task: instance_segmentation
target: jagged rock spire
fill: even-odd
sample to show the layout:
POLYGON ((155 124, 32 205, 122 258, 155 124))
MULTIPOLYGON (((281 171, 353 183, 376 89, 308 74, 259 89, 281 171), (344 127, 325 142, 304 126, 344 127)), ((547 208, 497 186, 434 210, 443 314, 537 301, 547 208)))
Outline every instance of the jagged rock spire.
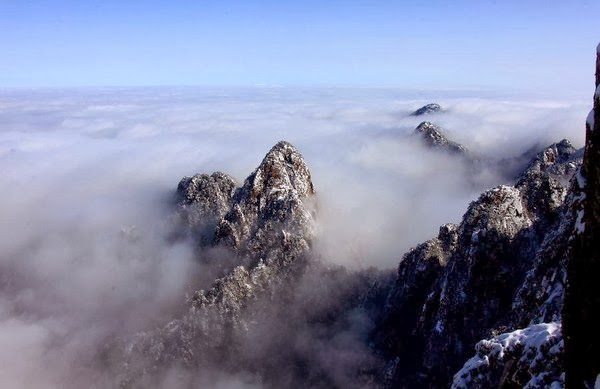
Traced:
POLYGON ((579 388, 592 387, 600 378, 600 316, 600 45, 597 47, 595 90, 593 107, 586 122, 586 139, 583 165, 575 183, 580 201, 574 211, 578 215, 568 267, 567 285, 563 315, 563 323, 565 339, 566 383, 567 388, 579 388))
POLYGON ((310 172, 301 154, 288 142, 280 141, 269 151, 254 172, 245 180, 244 185, 235 192, 230 210, 221 220, 217 227, 215 238, 216 243, 226 245, 245 255, 249 255, 254 261, 261 259, 268 261, 272 257, 271 253, 286 243, 298 239, 297 245, 306 248, 309 240, 313 238, 314 217, 308 199, 314 192, 310 172))
POLYGON ((177 189, 178 209, 176 216, 183 228, 192 233, 202 246, 218 244, 226 246, 236 251, 254 266, 261 259, 267 261, 273 258, 273 253, 288 244, 306 250, 314 233, 314 215, 309 198, 315 193, 310 172, 301 154, 288 142, 280 141, 267 153, 258 167, 250 174, 241 187, 237 187, 235 180, 226 174, 219 172, 211 174, 199 174, 181 179, 177 189))

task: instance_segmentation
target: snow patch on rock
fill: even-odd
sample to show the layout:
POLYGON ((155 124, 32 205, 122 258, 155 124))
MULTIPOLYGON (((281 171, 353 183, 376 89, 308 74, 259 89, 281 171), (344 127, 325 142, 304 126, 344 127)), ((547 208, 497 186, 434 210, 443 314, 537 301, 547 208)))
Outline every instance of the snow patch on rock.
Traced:
POLYGON ((564 348, 561 330, 561 323, 555 322, 535 325, 496 336, 488 340, 481 340, 475 347, 476 355, 467 361, 461 370, 454 376, 452 388, 471 388, 500 387, 506 385, 517 385, 526 388, 551 387, 564 387, 564 375, 562 369, 562 355, 564 348))

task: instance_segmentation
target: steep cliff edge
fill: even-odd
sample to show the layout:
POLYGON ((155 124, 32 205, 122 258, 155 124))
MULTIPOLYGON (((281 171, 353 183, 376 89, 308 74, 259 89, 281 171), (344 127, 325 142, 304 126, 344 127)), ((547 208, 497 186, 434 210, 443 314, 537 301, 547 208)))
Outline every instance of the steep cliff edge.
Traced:
POLYGON ((568 264, 567 286, 563 314, 563 325, 565 337, 566 381, 567 387, 574 388, 592 387, 596 381, 600 384, 600 333, 598 329, 600 322, 600 153, 600 45, 598 45, 596 63, 595 93, 592 109, 586 121, 586 136, 584 160, 579 179, 576 184, 580 203, 574 210, 577 214, 576 229, 568 264))
POLYGON ((512 330, 540 322, 559 319, 564 286, 566 255, 565 251, 575 220, 570 217, 573 197, 568 195, 569 181, 581 163, 581 153, 574 149, 568 141, 564 140, 550 146, 535 157, 513 186, 501 186, 487 191, 471 204, 459 225, 450 224, 441 227, 437 237, 418 246, 406 254, 399 266, 396 284, 389 294, 385 309, 387 313, 375 334, 376 341, 388 357, 387 374, 390 378, 387 383, 390 387, 443 387, 448 385, 454 373, 460 368, 479 340, 505 329, 512 330))
MULTIPOLYGON (((596 90, 593 108, 586 121, 586 142, 581 165, 571 181, 564 205, 558 208, 551 206, 555 202, 552 196, 546 196, 545 210, 562 209, 558 214, 558 227, 550 228, 535 259, 534 267, 529 270, 513 304, 512 329, 521 326, 526 327, 479 342, 476 347, 476 353, 454 377, 453 388, 522 387, 531 388, 544 387, 591 388, 600 386, 600 339, 597 328, 600 313, 600 288, 597 281, 600 276, 599 232, 600 198, 598 187, 600 180, 600 160, 598 114, 600 107, 598 92, 600 81, 600 51, 596 63, 596 90)), ((557 148, 555 155, 549 155, 551 160, 562 153, 557 148)), ((562 164, 565 168, 573 170, 572 166, 562 164)))

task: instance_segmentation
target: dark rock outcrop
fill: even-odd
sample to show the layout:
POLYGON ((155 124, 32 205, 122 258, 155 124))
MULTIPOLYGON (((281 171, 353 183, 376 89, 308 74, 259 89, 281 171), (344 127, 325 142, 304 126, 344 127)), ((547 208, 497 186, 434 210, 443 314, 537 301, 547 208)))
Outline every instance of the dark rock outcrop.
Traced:
POLYGON ((412 113, 410 114, 413 116, 419 116, 434 113, 439 112, 443 109, 442 108, 439 104, 435 103, 430 103, 418 109, 412 113))
POLYGON ((576 221, 572 247, 568 263, 566 296, 563 312, 563 327, 565 338, 566 385, 570 388, 582 388, 600 385, 600 332, 598 328, 600 321, 600 151, 600 44, 597 49, 595 91, 592 110, 586 120, 586 137, 583 166, 576 182, 576 192, 580 202, 574 205, 573 210, 576 214, 576 221))
POLYGON ((467 155, 468 151, 465 146, 450 140, 444 135, 442 129, 438 126, 427 121, 424 121, 417 126, 414 132, 421 137, 425 144, 429 147, 446 151, 453 154, 458 154, 467 155))
POLYGON ((396 284, 389 294, 385 316, 375 334, 376 342, 393 363, 388 365, 389 387, 445 387, 464 362, 477 342, 491 335, 493 331, 514 330, 541 320, 560 316, 564 278, 565 251, 559 248, 567 247, 569 235, 574 221, 568 215, 570 211, 567 188, 569 181, 581 163, 580 154, 566 141, 560 141, 538 154, 514 186, 500 186, 484 193, 470 205, 460 224, 443 226, 437 237, 419 246, 407 253, 399 266, 396 284))
POLYGON ((511 309, 495 328, 512 331, 478 342, 475 348, 476 353, 454 377, 453 388, 521 387, 530 388, 547 387, 590 388, 600 385, 600 336, 597 329, 600 318, 600 227, 600 137, 599 114, 600 50, 597 57, 596 90, 593 109, 586 122, 586 143, 583 155, 564 140, 541 153, 520 177, 516 186, 521 191, 527 212, 533 222, 530 229, 531 237, 540 244, 535 246, 533 261, 516 293, 511 309), (568 189, 564 180, 571 176, 568 189))
POLYGON ((536 219, 548 219, 552 221, 556 219, 558 208, 563 204, 567 194, 568 186, 568 181, 575 173, 582 160, 582 151, 574 148, 568 140, 564 139, 550 146, 538 154, 530 163, 526 170, 518 177, 516 186, 523 194, 527 209, 531 212, 531 216, 536 219))
POLYGON ((204 246, 212 243, 214 239, 214 232, 217 225, 230 208, 233 194, 237 185, 234 179, 228 175, 220 172, 209 174, 198 174, 191 177, 184 177, 179 183, 177 189, 177 210, 176 214, 177 222, 190 232, 198 241, 200 245, 204 246))

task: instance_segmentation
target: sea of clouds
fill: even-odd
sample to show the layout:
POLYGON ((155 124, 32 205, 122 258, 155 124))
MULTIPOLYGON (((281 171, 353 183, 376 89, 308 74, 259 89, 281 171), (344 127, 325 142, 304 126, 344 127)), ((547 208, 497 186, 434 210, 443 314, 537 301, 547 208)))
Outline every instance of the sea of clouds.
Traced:
MULTIPOLYGON (((240 183, 260 162, 265 153, 279 140, 289 140, 304 156, 311 171, 318 198, 319 237, 315 247, 324 260, 354 268, 395 268, 407 249, 437 234, 439 224, 459 222, 469 203, 486 189, 512 180, 504 166, 527 152, 567 138, 580 148, 584 140, 584 121, 591 104, 588 100, 529 99, 494 96, 478 97, 476 92, 413 92, 391 89, 322 89, 257 88, 241 89, 153 88, 123 89, 0 89, 0 303, 0 382, 3 387, 54 387, 111 386, 94 364, 101 345, 116 334, 126 334, 164 323, 166 319, 185 310, 185 293, 198 288, 195 276, 203 269, 195 259, 194 242, 169 240, 174 190, 182 176, 219 170, 233 175, 240 183), (461 158, 428 149, 411 133, 423 119, 441 125, 448 137, 463 144, 485 164, 475 170, 461 158), (409 116, 411 112, 432 100, 441 104, 445 111, 423 117, 409 116)), ((232 377, 218 383, 228 387, 238 385, 232 377)))

